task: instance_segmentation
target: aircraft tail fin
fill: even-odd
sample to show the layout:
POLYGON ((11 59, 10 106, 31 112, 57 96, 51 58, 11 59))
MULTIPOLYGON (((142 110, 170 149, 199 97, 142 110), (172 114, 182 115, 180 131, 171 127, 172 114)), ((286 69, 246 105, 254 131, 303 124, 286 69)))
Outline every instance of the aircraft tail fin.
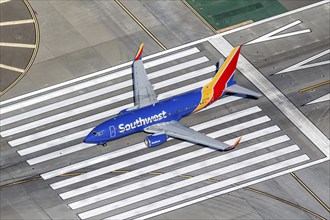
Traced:
POLYGON ((143 42, 140 46, 139 50, 138 51, 134 60, 134 61, 141 60, 142 60, 142 56, 144 45, 144 44, 143 42))

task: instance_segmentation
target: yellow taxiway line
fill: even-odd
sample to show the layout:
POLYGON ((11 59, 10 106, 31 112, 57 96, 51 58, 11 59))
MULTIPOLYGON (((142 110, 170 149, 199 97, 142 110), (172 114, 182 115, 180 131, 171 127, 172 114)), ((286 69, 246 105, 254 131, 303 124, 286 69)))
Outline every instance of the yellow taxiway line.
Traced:
POLYGON ((115 0, 116 3, 131 17, 145 32, 158 44, 161 48, 165 50, 168 49, 152 34, 138 19, 128 10, 129 9, 125 7, 119 0, 115 0))
POLYGON ((17 72, 22 73, 24 72, 24 69, 22 69, 15 67, 3 64, 0 64, 0 68, 1 68, 17 72))
POLYGON ((32 19, 26 19, 24 20, 8 21, 4 22, 0 22, 0 26, 7 26, 14 25, 25 24, 32 23, 35 21, 32 19))
POLYGON ((297 92, 301 92, 301 93, 315 88, 325 85, 330 84, 330 80, 328 81, 327 81, 311 86, 310 86, 306 88, 300 90, 297 92))
POLYGON ((328 206, 307 186, 295 173, 292 172, 290 173, 293 178, 299 183, 300 183, 300 185, 314 197, 330 214, 330 210, 329 206, 328 206))
POLYGON ((26 48, 32 48, 32 49, 36 48, 36 45, 34 44, 28 44, 16 43, 0 42, 0 46, 7 47, 11 47, 26 48))
POLYGON ((243 189, 265 196, 284 203, 291 206, 301 210, 310 214, 322 220, 328 220, 325 217, 321 216, 318 214, 310 210, 296 204, 291 202, 275 196, 258 190, 253 188, 248 187, 244 187, 243 189))

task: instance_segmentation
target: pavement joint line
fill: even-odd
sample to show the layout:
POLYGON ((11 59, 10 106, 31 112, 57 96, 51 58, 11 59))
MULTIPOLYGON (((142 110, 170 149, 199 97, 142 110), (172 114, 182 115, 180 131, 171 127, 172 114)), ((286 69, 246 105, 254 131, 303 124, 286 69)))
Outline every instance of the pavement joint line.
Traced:
POLYGON ((131 17, 145 32, 160 46, 163 50, 167 50, 167 49, 153 34, 138 20, 128 9, 125 5, 118 0, 115 0, 116 3, 131 17))
POLYGON ((298 90, 298 92, 302 93, 303 92, 316 88, 324 85, 330 84, 330 80, 328 81, 327 81, 320 83, 307 87, 303 89, 298 90))
POLYGON ((3 64, 0 64, 0 68, 9 70, 21 73, 25 72, 24 71, 24 69, 19 68, 3 64))
POLYGON ((200 14, 185 0, 181 0, 185 6, 186 5, 201 21, 210 29, 211 29, 214 34, 218 34, 217 30, 200 14))
MULTIPOLYGON (((245 187, 242 189, 249 191, 265 196, 281 202, 296 208, 308 213, 322 220, 327 220, 326 218, 308 209, 298 205, 294 203, 281 198, 270 194, 250 187, 245 187)), ((239 186, 238 184, 234 184, 235 186, 239 186)))
MULTIPOLYGON (((27 8, 28 9, 31 16, 34 21, 33 23, 35 28, 35 47, 31 56, 30 59, 29 63, 28 63, 23 71, 18 78, 14 81, 6 88, 2 91, 0 91, 0 97, 3 95, 18 83, 26 74, 31 67, 37 55, 38 49, 39 49, 40 39, 40 31, 38 22, 37 18, 33 9, 27 0, 23 0, 24 3, 27 8)), ((6 2, 11 1, 9 0, 1 0, 0 3, 0 4, 6 2)), ((1 65, 0 63, 0 69, 2 64, 1 65)))
POLYGON ((34 20, 32 19, 26 19, 24 20, 18 20, 12 21, 0 22, 0 26, 5 26, 16 25, 23 24, 34 23, 34 20))
POLYGON ((317 199, 317 203, 318 201, 330 214, 330 209, 328 205, 323 202, 307 185, 293 172, 290 173, 293 178, 309 193, 313 196, 316 201, 317 199))

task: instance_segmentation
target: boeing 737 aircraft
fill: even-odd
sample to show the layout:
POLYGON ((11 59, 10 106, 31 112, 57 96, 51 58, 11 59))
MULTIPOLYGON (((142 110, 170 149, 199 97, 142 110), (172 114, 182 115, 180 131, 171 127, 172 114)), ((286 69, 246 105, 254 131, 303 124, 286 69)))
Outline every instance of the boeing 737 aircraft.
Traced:
POLYGON ((234 48, 226 60, 220 59, 218 70, 212 81, 199 89, 161 101, 158 100, 151 84, 148 79, 142 60, 142 53, 144 45, 142 43, 132 65, 133 75, 134 97, 135 106, 129 109, 122 110, 118 115, 96 126, 87 136, 83 142, 90 143, 101 144, 105 147, 107 142, 130 135, 134 133, 144 131, 152 134, 145 138, 145 144, 149 147, 155 147, 167 141, 168 137, 172 137, 184 140, 209 147, 218 150, 225 151, 233 149, 239 144, 240 137, 233 146, 228 145, 217 140, 213 139, 183 125, 179 121, 180 119, 204 108, 212 103, 222 96, 226 92, 246 95, 259 98, 260 94, 237 85, 234 79, 234 75, 240 52, 241 46, 234 48))

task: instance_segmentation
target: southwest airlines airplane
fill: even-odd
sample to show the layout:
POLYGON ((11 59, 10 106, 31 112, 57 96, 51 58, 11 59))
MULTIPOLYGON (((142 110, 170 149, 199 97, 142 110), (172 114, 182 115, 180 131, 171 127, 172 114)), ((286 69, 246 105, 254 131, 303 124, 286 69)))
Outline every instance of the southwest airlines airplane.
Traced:
POLYGON ((226 60, 220 59, 218 70, 212 81, 199 89, 161 101, 158 100, 151 84, 148 79, 142 60, 142 53, 144 44, 141 45, 132 65, 133 75, 134 97, 135 106, 131 108, 123 110, 116 116, 96 126, 87 136, 83 142, 90 143, 101 144, 105 147, 107 142, 130 135, 134 133, 144 131, 152 134, 145 138, 145 144, 149 147, 155 147, 167 141, 168 137, 173 137, 209 147, 217 150, 224 151, 231 150, 237 146, 241 138, 232 146, 211 138, 185 126, 179 122, 180 119, 204 108, 212 103, 222 96, 226 92, 246 95, 259 98, 260 94, 237 85, 234 79, 234 75, 240 52, 241 46, 234 48, 226 60))

